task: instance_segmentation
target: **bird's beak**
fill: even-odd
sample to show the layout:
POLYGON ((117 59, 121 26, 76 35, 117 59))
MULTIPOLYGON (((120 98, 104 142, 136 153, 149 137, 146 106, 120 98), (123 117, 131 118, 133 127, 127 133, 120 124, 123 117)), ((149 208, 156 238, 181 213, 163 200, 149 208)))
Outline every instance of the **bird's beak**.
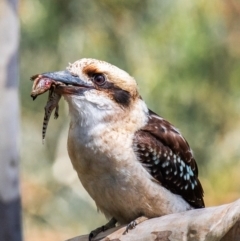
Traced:
POLYGON ((82 80, 77 76, 73 76, 69 71, 65 70, 66 71, 50 72, 49 72, 41 74, 41 76, 46 77, 53 80, 63 83, 67 85, 82 86, 88 86, 90 87, 89 83, 86 82, 82 80))
POLYGON ((60 94, 77 94, 77 95, 81 94, 86 90, 94 87, 92 83, 92 82, 83 80, 77 76, 72 75, 69 71, 65 70, 66 71, 50 72, 41 74, 42 77, 48 78, 53 80, 64 84, 65 85, 60 85, 54 90, 60 94))

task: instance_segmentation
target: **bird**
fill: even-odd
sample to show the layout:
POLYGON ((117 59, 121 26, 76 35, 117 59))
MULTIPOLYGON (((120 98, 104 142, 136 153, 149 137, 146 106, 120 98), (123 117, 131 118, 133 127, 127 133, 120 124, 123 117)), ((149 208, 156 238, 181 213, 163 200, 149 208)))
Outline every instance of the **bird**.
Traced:
POLYGON ((127 231, 135 226, 140 217, 152 218, 193 209, 205 207, 203 198, 204 194, 203 189, 198 177, 198 167, 189 144, 176 127, 147 107, 139 92, 136 80, 125 71, 107 62, 89 58, 83 58, 71 64, 64 71, 50 72, 41 74, 42 78, 47 78, 63 83, 54 89, 57 94, 62 95, 67 102, 69 107, 70 122, 67 146, 70 159, 83 186, 95 202, 97 207, 110 221, 105 225, 91 232, 89 236, 89 240, 95 237, 98 233, 116 225, 116 223, 123 224, 128 224, 127 231))

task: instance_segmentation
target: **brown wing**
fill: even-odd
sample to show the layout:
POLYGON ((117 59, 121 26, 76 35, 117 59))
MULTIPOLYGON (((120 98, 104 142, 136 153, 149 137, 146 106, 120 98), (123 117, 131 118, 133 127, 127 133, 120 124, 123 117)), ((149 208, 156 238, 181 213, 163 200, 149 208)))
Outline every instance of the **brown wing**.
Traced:
POLYGON ((204 207, 203 190, 200 182, 198 179, 198 168, 189 145, 178 130, 168 122, 153 112, 149 110, 149 119, 147 124, 136 133, 133 142, 135 150, 140 162, 148 169, 152 176, 166 188, 172 192, 181 196, 194 208, 200 208, 204 207))

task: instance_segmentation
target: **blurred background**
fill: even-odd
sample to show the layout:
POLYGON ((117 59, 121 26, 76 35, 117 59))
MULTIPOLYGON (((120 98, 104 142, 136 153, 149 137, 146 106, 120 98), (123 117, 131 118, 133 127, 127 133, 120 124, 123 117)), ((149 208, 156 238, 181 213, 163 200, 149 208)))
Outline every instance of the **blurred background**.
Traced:
POLYGON ((106 222, 104 216, 98 212, 93 202, 81 186, 71 165, 67 152, 66 146, 69 121, 67 106, 62 99, 60 103, 60 116, 58 120, 50 119, 45 144, 42 144, 41 132, 44 109, 47 99, 47 94, 40 96, 33 102, 30 97, 32 83, 29 79, 33 74, 65 69, 68 63, 86 57, 101 59, 111 63, 129 72, 138 82, 140 93, 150 108, 168 120, 180 129, 192 148, 199 167, 200 179, 204 188, 206 206, 220 205, 240 198, 240 43, 240 2, 236 0, 204 0, 196 1, 186 0, 172 1, 134 0, 130 1, 110 0, 89 1, 85 0, 33 0, 21 0, 19 7, 21 27, 20 62, 21 127, 21 187, 22 195, 24 236, 26 241, 55 240, 64 240, 90 231, 106 222))

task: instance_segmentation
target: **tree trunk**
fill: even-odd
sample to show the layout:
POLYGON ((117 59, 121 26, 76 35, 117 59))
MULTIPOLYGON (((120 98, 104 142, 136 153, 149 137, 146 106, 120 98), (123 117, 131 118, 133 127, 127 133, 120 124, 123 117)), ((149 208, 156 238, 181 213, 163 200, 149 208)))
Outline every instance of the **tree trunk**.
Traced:
POLYGON ((19 136, 19 107, 18 84, 18 56, 19 34, 19 23, 17 10, 18 4, 18 0, 0 0, 0 71, 0 241, 22 241, 21 222, 21 206, 19 186, 19 150, 18 146, 19 136))

